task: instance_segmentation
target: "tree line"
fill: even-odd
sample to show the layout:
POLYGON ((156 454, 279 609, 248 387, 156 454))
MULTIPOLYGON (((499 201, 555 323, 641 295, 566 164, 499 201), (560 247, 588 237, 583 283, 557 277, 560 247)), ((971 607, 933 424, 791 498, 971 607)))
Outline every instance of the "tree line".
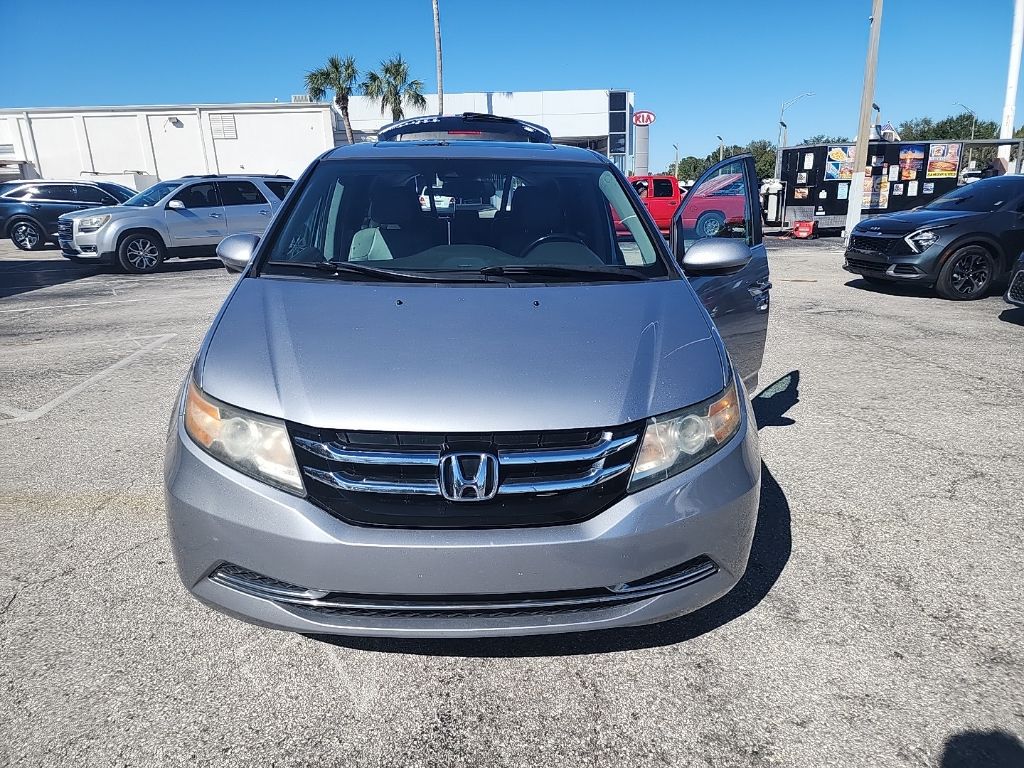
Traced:
MULTIPOLYGON (((936 120, 929 117, 922 117, 905 120, 895 127, 902 141, 970 140, 972 135, 977 140, 998 138, 999 124, 991 120, 978 120, 968 111, 936 120)), ((756 139, 745 145, 727 145, 722 153, 724 157, 745 153, 753 155, 759 178, 773 177, 777 150, 777 144, 767 139, 756 139)), ((690 155, 679 159, 677 169, 675 163, 670 163, 665 173, 683 180, 693 180, 718 161, 720 151, 716 150, 703 157, 690 155)), ((853 139, 843 135, 817 134, 804 139, 800 144, 851 144, 853 139)), ((978 162, 985 162, 995 156, 995 147, 979 147, 976 151, 978 162)), ((1015 131, 1014 138, 1024 138, 1024 125, 1015 131)))

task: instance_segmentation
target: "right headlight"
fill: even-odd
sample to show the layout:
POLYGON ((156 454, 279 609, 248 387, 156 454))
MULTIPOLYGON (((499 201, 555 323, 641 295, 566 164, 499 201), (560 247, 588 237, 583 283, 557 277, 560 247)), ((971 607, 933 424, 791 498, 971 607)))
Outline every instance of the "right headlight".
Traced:
POLYGON ((84 233, 96 232, 99 229, 112 217, 108 214, 92 216, 83 218, 79 220, 79 232, 84 233))
POLYGON ((950 225, 944 225, 916 231, 905 237, 905 242, 907 242, 915 253, 920 253, 933 245, 939 239, 940 233, 937 231, 950 225))
POLYGON ((280 420, 252 413, 218 401, 203 393, 190 378, 188 382, 184 406, 184 424, 187 434, 205 451, 223 463, 264 482, 301 495, 304 489, 285 424, 280 420))
POLYGON ((661 416, 651 418, 648 422, 627 491, 632 492, 664 480, 697 464, 716 452, 736 434, 741 423, 742 410, 734 380, 722 393, 698 404, 661 416))

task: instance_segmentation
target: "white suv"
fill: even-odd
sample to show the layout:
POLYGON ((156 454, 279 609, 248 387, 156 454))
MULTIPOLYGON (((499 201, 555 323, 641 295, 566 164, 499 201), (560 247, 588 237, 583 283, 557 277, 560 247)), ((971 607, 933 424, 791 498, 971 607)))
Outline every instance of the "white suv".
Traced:
POLYGON ((94 261, 113 264, 131 273, 154 272, 165 259, 214 255, 217 244, 228 235, 245 233, 261 235, 294 181, 285 176, 205 175, 160 182, 119 205, 66 214, 58 219, 58 241, 64 256, 74 261, 94 261))

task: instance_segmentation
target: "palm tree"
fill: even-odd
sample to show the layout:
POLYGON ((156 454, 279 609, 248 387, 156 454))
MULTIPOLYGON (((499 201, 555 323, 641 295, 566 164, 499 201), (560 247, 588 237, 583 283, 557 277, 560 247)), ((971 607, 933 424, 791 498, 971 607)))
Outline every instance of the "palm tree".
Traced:
POLYGON ((349 113, 349 99, 353 95, 358 79, 359 73, 353 56, 347 56, 343 59, 335 55, 329 58, 326 66, 307 72, 305 76, 305 84, 310 100, 321 101, 329 89, 334 95, 333 100, 341 113, 348 143, 353 144, 354 140, 349 113))
POLYGON ((421 109, 426 108, 426 100, 422 93, 423 83, 419 80, 410 80, 408 63, 398 54, 380 63, 379 71, 368 72, 362 86, 363 92, 371 101, 379 103, 382 116, 390 109, 393 120, 397 122, 403 118, 405 106, 421 109))
POLYGON ((441 37, 438 0, 432 0, 436 58, 438 105, 438 115, 443 114, 443 85, 442 54, 441 37))

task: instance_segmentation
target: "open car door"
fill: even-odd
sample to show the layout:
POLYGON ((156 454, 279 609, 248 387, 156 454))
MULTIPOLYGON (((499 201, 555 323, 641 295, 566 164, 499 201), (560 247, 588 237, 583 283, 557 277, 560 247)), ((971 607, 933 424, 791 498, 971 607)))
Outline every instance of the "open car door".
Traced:
POLYGON ((725 343, 734 366, 751 394, 755 391, 765 345, 771 286, 766 251, 763 243, 761 209, 754 160, 751 155, 740 155, 723 160, 706 171, 687 194, 673 218, 670 236, 672 251, 717 327, 725 343))

